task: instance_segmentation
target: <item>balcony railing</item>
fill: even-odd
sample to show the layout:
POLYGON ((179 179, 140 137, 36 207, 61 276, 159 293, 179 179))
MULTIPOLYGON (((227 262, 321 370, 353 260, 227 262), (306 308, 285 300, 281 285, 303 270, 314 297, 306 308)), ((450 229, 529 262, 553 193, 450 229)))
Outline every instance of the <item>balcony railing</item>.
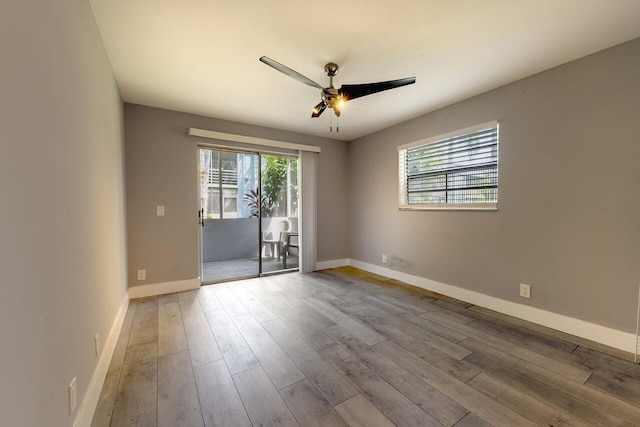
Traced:
MULTIPOLYGON (((237 170, 228 170, 222 169, 222 185, 237 185, 237 170)), ((208 184, 219 185, 220 183, 220 170, 216 168, 210 168, 208 172, 208 184)))

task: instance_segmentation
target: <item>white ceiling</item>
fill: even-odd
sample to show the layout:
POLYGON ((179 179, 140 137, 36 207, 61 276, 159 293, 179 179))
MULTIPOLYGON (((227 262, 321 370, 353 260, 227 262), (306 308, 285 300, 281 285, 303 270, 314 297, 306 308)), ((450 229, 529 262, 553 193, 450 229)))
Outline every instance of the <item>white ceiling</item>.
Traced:
POLYGON ((345 140, 351 140, 522 78, 640 36, 640 0, 351 0, 343 2, 291 0, 90 0, 109 57, 124 101, 345 140), (322 70, 326 62, 337 62, 341 68, 334 85, 362 83, 416 76, 416 84, 354 100, 348 103, 340 120, 340 133, 329 133, 330 115, 328 110, 318 119, 310 119, 311 108, 320 101, 320 91, 296 81, 258 61, 264 54, 327 87, 328 79, 322 70))

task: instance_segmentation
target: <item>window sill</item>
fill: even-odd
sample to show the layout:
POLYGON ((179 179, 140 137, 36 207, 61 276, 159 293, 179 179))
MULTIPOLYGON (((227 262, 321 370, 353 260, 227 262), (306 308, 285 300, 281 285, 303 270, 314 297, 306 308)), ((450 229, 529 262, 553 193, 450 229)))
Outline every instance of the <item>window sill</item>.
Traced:
POLYGON ((431 204, 409 205, 400 205, 399 210, 413 211, 418 210, 422 211, 424 210, 457 211, 498 211, 497 203, 489 203, 473 204, 467 203, 469 204, 431 204))

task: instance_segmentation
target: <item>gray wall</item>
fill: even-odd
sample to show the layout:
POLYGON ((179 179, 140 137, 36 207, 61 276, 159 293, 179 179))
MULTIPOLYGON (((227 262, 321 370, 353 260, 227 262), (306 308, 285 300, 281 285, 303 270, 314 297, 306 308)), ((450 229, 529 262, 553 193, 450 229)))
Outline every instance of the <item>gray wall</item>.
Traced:
POLYGON ((318 158, 318 261, 348 257, 348 233, 347 162, 348 148, 345 142, 234 122, 125 103, 125 131, 127 190, 127 206, 129 285, 132 286, 196 278, 199 274, 197 213, 198 159, 197 143, 210 141, 187 136, 187 130, 191 127, 319 146, 323 149, 318 158), (139 282, 135 276, 138 269, 147 269, 147 279, 139 282), (156 217, 156 205, 166 205, 165 217, 156 217))
POLYGON ((78 407, 82 401, 98 361, 94 354, 94 335, 99 332, 103 347, 126 291, 126 266, 122 103, 88 2, 83 0, 37 1, 3 0, 0 5, 0 217, 0 423, 4 426, 71 426, 77 412, 68 415, 67 388, 73 377, 77 377, 78 407))
POLYGON ((398 257, 390 267, 412 274, 626 331, 634 331, 640 264, 640 38, 417 118, 350 143, 350 256, 355 259, 381 265, 381 254, 398 257), (446 212, 428 211, 410 212, 398 210, 397 146, 495 119, 500 120, 499 208, 497 212, 446 212), (532 300, 519 298, 519 282, 532 285, 532 300))

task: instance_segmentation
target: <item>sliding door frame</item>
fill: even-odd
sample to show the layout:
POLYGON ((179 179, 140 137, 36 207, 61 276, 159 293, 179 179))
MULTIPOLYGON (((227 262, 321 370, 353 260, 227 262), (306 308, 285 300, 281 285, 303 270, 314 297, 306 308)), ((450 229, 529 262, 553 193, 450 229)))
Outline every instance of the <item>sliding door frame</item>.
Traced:
MULTIPOLYGON (((206 285, 246 279, 286 273, 296 271, 300 271, 301 247, 299 250, 299 262, 297 268, 293 268, 273 271, 263 272, 262 241, 263 237, 262 214, 262 205, 261 201, 262 193, 262 156, 267 155, 280 156, 298 159, 298 172, 297 176, 298 190, 298 228, 301 233, 302 209, 300 204, 302 200, 302 177, 300 172, 301 152, 293 154, 267 150, 255 150, 238 147, 202 143, 198 143, 196 152, 197 156, 197 166, 196 170, 197 184, 197 194, 198 212, 202 207, 202 196, 200 151, 204 149, 241 154, 257 155, 258 159, 258 187, 259 191, 258 212, 258 225, 257 229, 258 235, 257 243, 258 255, 258 273, 254 275, 240 276, 229 279, 210 281, 204 281, 204 264, 203 257, 204 233, 203 231, 206 211, 201 219, 202 223, 198 223, 198 258, 200 279, 201 285, 206 285)), ((220 211, 220 219, 224 219, 223 205, 221 202, 220 211)), ((220 179, 222 179, 221 168, 220 169, 220 179)), ((220 196, 222 199, 222 190, 220 196)))
MULTIPOLYGON (((201 218, 202 224, 198 224, 198 255, 199 269, 201 285, 206 285, 251 278, 260 277, 262 270, 262 259, 261 255, 262 239, 261 203, 258 203, 258 225, 257 229, 258 265, 258 273, 254 275, 239 276, 231 279, 208 281, 204 281, 204 262, 203 257, 204 233, 203 231, 206 211, 201 218)), ((198 210, 202 209, 201 199, 202 201, 201 176, 200 151, 204 149, 242 154, 256 155, 258 159, 258 188, 261 189, 261 152, 239 148, 221 147, 204 144, 197 144, 197 186, 198 190, 197 192, 198 210)), ((220 211, 220 220, 224 218, 223 209, 225 208, 221 202, 220 211)), ((221 167, 220 169, 220 179, 222 180, 221 167)))

